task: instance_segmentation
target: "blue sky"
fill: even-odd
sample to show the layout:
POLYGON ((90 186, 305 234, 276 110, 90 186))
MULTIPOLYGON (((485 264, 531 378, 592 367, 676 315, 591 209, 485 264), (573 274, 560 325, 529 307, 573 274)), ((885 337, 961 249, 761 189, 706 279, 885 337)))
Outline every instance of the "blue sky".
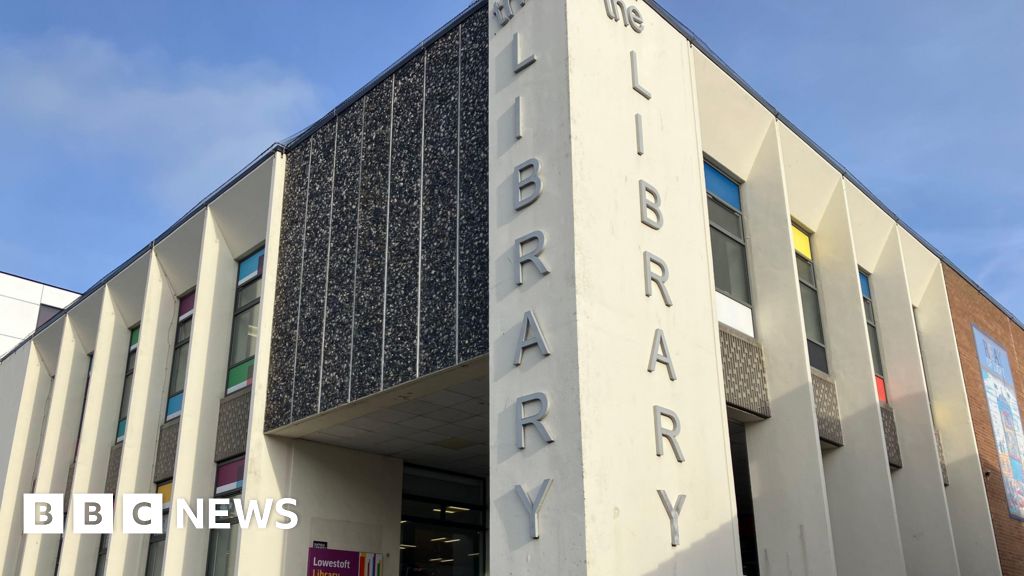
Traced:
MULTIPOLYGON (((0 24, 0 150, 5 162, 0 188, 0 269, 81 291, 129 257, 274 141, 294 133, 333 107, 469 4, 466 0, 310 1, 289 3, 253 1, 62 2, 39 0, 8 5, 0 24)), ((784 114, 860 178, 879 197, 1018 316, 1024 318, 1024 189, 1019 172, 1024 155, 1024 5, 1017 0, 841 3, 804 0, 662 1, 667 7, 784 114)))

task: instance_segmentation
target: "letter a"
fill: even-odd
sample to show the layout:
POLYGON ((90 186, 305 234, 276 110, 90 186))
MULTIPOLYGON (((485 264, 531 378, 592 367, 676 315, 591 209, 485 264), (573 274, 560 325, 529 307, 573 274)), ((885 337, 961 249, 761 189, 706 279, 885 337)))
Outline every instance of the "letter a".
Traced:
POLYGON ((649 358, 648 371, 652 373, 655 372, 658 363, 664 364, 667 368, 670 380, 675 381, 677 377, 663 330, 657 329, 655 333, 649 358))
POLYGON ((522 363, 524 352, 527 348, 537 346, 540 352, 545 357, 550 355, 550 351, 540 326, 532 310, 528 310, 524 315, 520 330, 514 365, 519 367, 522 363))

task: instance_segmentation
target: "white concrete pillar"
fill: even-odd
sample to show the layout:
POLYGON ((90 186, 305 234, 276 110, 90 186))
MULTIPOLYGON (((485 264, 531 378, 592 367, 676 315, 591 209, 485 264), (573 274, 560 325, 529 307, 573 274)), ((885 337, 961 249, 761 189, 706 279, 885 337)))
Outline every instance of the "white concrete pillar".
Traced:
POLYGON ((918 343, 918 339, 897 226, 893 226, 871 276, 873 301, 885 367, 888 398, 894 412, 901 451, 902 467, 891 474, 908 574, 912 576, 958 576, 960 572, 945 497, 940 465, 918 343))
POLYGON ((838 575, 843 576, 906 576, 906 571, 890 478, 879 404, 875 389, 871 356, 858 276, 858 265, 844 181, 833 191, 814 235, 815 263, 823 313, 828 322, 831 375, 835 378, 845 446, 823 453, 823 460, 838 575))
MULTIPOLYGON (((89 358, 78 335, 79 328, 71 315, 62 320, 64 324, 45 434, 42 444, 40 463, 35 489, 36 493, 64 493, 68 485, 68 478, 80 427, 88 373, 89 358)), ((20 574, 54 574, 61 535, 27 535, 20 574)))
MULTIPOLYGON (((264 435, 271 339, 276 285, 284 185, 285 157, 279 153, 274 157, 271 195, 268 216, 266 251, 264 261, 263 290, 260 303, 260 334, 255 361, 248 445, 246 456, 243 499, 263 499, 288 497, 291 477, 292 440, 264 435)), ((257 574, 284 570, 286 532, 272 528, 265 530, 253 529, 241 531, 238 559, 238 574, 257 574)), ((397 573, 397 563, 384 567, 391 573, 397 573)))
MULTIPOLYGON (((181 457, 175 460, 172 498, 185 499, 194 505, 197 498, 213 497, 216 467, 214 457, 220 400, 224 397, 237 273, 237 264, 220 230, 212 208, 206 211, 202 240, 185 393, 178 437, 178 453, 181 457)), ((199 574, 205 570, 209 539, 209 529, 200 530, 187 523, 184 529, 171 528, 167 537, 164 574, 199 574)))
MULTIPOLYGON (((148 264, 137 355, 115 502, 116 509, 121 510, 123 495, 127 493, 150 493, 154 491, 153 476, 159 430, 164 420, 163 415, 169 382, 170 359, 177 322, 177 297, 162 268, 158 254, 153 254, 148 264)), ((111 536, 107 564, 107 574, 142 574, 145 568, 147 552, 148 535, 126 534, 121 527, 121 514, 116 514, 114 520, 114 532, 111 536)))
MULTIPOLYGON (((115 441, 117 419, 129 346, 129 330, 115 304, 113 295, 109 287, 103 287, 89 392, 86 399, 77 461, 72 484, 72 494, 103 493, 111 447, 115 441)), ((58 576, 92 576, 95 572, 100 536, 68 532, 65 536, 60 559, 58 576)))
POLYGON ((528 2, 507 22, 492 16, 490 54, 490 516, 489 573, 497 575, 545 573, 584 574, 739 574, 739 553, 725 405, 715 319, 707 219, 689 43, 644 3, 631 3, 615 22, 601 2, 560 1, 528 2), (536 231, 544 233, 543 267, 522 263, 523 284, 514 279, 521 255, 537 244, 520 246, 516 240, 536 231), (660 195, 661 226, 643 224, 641 208, 642 181, 660 195), (645 282, 645 261, 667 290, 645 282), (631 52, 635 52, 640 72, 637 91, 631 76, 631 52), (521 426, 522 419, 542 415, 546 400, 547 412, 538 425, 521 426), (516 210, 514 198, 527 201, 539 192, 535 201, 516 210), (656 411, 661 426, 679 435, 657 434, 656 411), (530 54, 537 58, 531 66, 518 67, 530 54), (665 435, 678 441, 678 457, 665 435), (522 139, 517 139, 515 120, 520 118, 522 139))
POLYGON ((783 171, 778 126, 777 121, 770 127, 743 188, 743 210, 749 242, 751 279, 755 305, 753 309, 757 339, 763 347, 772 418, 746 425, 760 570, 762 575, 785 574, 823 576, 836 574, 835 561, 811 378, 793 242, 790 230, 791 218, 783 171))
POLYGON ((1001 572, 996 544, 978 451, 946 290, 942 263, 937 263, 918 304, 917 315, 921 346, 932 403, 934 423, 940 434, 949 483, 945 489, 961 575, 998 576, 1001 572))
POLYGON ((52 376, 41 355, 37 342, 26 343, 29 355, 11 450, 12 456, 7 471, 0 508, 0 556, 2 563, 2 575, 9 576, 16 574, 24 540, 22 528, 23 494, 32 492, 34 483, 46 411, 46 404, 53 380, 52 376))

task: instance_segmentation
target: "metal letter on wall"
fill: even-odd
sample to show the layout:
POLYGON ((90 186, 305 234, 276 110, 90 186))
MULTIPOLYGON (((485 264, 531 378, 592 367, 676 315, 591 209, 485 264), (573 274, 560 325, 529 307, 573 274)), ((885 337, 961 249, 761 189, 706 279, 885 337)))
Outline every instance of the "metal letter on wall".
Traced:
POLYGON ((536 498, 531 498, 525 488, 521 485, 516 485, 515 489, 524 507, 530 516, 530 534, 533 539, 540 539, 540 533, 539 513, 545 499, 553 483, 553 479, 545 479, 542 483, 540 487, 536 498))
POLYGON ((673 410, 658 406, 653 407, 656 444, 656 455, 660 457, 664 452, 663 441, 667 439, 678 462, 683 463, 685 459, 684 455, 678 443, 677 438, 681 430, 681 427, 678 416, 673 410), (672 423, 672 428, 668 429, 663 426, 665 417, 672 423))
POLYGON ((514 68, 514 73, 518 74, 536 62, 536 58, 534 54, 529 55, 524 58, 521 56, 519 34, 517 31, 513 36, 513 40, 514 54, 516 58, 516 62, 514 68))
POLYGON ((536 393, 518 398, 516 402, 516 414, 518 443, 517 445, 519 449, 525 449, 526 445, 526 427, 532 425, 546 443, 553 443, 554 439, 549 433, 545 426, 541 421, 548 415, 549 409, 549 403, 546 394, 542 393, 536 393), (526 417, 526 405, 535 402, 540 404, 539 408, 536 413, 526 417))
POLYGON ((680 494, 673 505, 668 496, 665 490, 658 489, 657 491, 664 508, 670 519, 671 541, 673 547, 678 546, 680 542, 679 529, 678 523, 680 514, 686 498, 684 494, 680 494))
POLYGON ((549 274, 550 271, 540 258, 545 246, 545 236, 543 232, 538 230, 527 234, 519 238, 515 241, 517 253, 517 262, 515 272, 515 281, 517 285, 523 285, 523 268, 525 264, 531 263, 542 276, 549 274), (525 251, 525 246, 530 243, 536 243, 530 251, 525 251))
POLYGON ((662 329, 657 329, 655 333, 649 358, 648 371, 652 373, 655 372, 658 363, 664 364, 668 371, 670 380, 675 381, 677 378, 673 363, 670 354, 666 338, 662 329))
POLYGON ((542 355, 546 357, 550 355, 550 350, 547 343, 540 326, 532 310, 527 310, 524 315, 520 330, 514 365, 519 367, 522 363, 523 357, 525 349, 536 346, 542 355))
POLYGON ((644 180, 640 180, 639 185, 639 191, 641 218, 641 222, 645 225, 655 230, 660 230, 664 222, 662 211, 660 210, 661 204, 661 198, 660 194, 656 188, 644 180))
POLYGON ((519 211, 534 203, 539 197, 542 191, 542 184, 540 174, 540 162, 535 158, 531 158, 516 167, 514 175, 516 191, 515 190, 514 206, 515 210, 519 211))
POLYGON ((653 285, 657 285, 659 291, 666 306, 671 307, 673 303, 665 284, 669 277, 669 269, 666 263, 660 258, 650 252, 644 251, 644 265, 645 293, 647 297, 651 297, 653 292, 653 285), (653 264, 660 269, 660 274, 655 274, 651 266, 653 264))
POLYGON ((652 98, 651 92, 642 86, 639 81, 638 60, 636 51, 630 51, 631 66, 632 84, 634 90, 645 98, 649 100, 652 98))
POLYGON ((636 146, 638 155, 642 156, 645 152, 644 142, 643 119, 641 113, 636 113, 635 116, 636 146))

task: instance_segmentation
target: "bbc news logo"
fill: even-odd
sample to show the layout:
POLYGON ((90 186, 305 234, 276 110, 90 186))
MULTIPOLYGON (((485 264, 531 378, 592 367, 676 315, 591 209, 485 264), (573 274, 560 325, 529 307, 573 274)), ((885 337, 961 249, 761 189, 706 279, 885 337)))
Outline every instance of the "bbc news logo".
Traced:
MULTIPOLYGON (((164 529, 163 514, 167 511, 178 529, 183 529, 189 524, 198 529, 228 529, 235 521, 243 530, 250 527, 267 528, 275 516, 273 527, 287 531, 298 526, 297 501, 291 498, 242 501, 238 498, 221 498, 197 499, 194 506, 187 499, 177 499, 173 506, 165 505, 161 494, 124 494, 120 508, 121 532, 128 534, 162 534, 164 529)), ((81 534, 113 534, 114 520, 117 514, 113 494, 73 494, 71 500, 71 532, 81 534)), ((65 531, 64 494, 25 494, 23 498, 23 533, 28 534, 61 534, 65 531)))

